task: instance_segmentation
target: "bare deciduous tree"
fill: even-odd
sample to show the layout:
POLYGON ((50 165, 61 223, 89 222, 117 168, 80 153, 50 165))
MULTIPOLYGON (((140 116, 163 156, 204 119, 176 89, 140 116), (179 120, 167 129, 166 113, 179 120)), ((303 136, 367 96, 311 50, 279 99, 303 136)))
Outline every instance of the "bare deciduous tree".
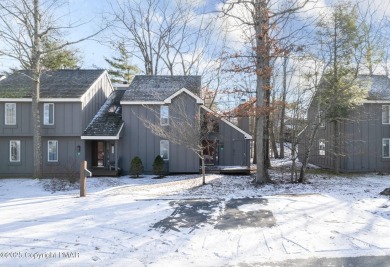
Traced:
POLYGON ((50 41, 57 37, 61 36, 61 32, 66 29, 72 29, 76 25, 61 26, 56 13, 62 2, 53 0, 42 2, 39 0, 5 0, 0 2, 0 37, 3 42, 3 54, 8 57, 12 58, 20 63, 22 68, 31 70, 31 79, 34 85, 32 89, 32 108, 33 148, 33 152, 34 168, 33 175, 36 179, 42 177, 42 153, 41 130, 41 122, 39 105, 40 99, 40 79, 42 71, 42 60, 45 55, 63 48, 90 38, 98 34, 98 32, 84 38, 73 41, 67 41, 50 48, 43 46, 43 40, 50 41))

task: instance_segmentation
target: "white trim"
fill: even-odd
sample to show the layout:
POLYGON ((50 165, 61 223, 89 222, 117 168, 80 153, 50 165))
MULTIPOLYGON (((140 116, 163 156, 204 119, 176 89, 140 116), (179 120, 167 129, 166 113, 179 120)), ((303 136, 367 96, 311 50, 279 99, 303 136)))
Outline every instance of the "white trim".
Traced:
POLYGON ((48 140, 48 144, 47 142, 48 146, 47 144, 48 149, 47 152, 48 150, 47 158, 48 162, 58 162, 58 150, 59 152, 58 143, 59 143, 58 140, 48 140), (50 160, 50 148, 49 143, 51 142, 55 142, 56 144, 56 159, 54 160, 50 160))
MULTIPOLYGON (((85 102, 86 95, 88 94, 89 90, 94 87, 99 80, 103 78, 102 77, 106 75, 108 79, 111 89, 110 95, 111 94, 114 90, 114 88, 113 87, 109 76, 107 70, 104 70, 102 74, 96 79, 95 80, 92 84, 84 93, 80 98, 80 102, 85 102)), ((106 97, 110 96, 109 95, 107 96, 106 97)))
POLYGON ((30 98, 0 98, 0 102, 32 102, 32 99, 30 98))
POLYGON ((10 140, 9 143, 9 162, 14 163, 22 162, 21 161, 21 141, 19 140, 10 140), (12 157, 12 148, 11 143, 14 142, 17 144, 17 160, 12 160, 11 155, 12 157))
POLYGON ((120 138, 121 132, 124 126, 124 124, 123 122, 119 130, 117 135, 115 136, 81 136, 81 139, 84 140, 119 140, 120 138))
MULTIPOLYGON (((39 102, 82 102, 81 98, 41 98, 40 97, 39 102)), ((30 98, 0 98, 0 102, 32 102, 32 99, 30 98)))
POLYGON ((163 139, 165 140, 160 140, 160 155, 162 159, 163 157, 163 160, 169 160, 170 157, 169 156, 170 153, 169 148, 170 147, 169 140, 163 139), (167 158, 164 158, 162 152, 162 143, 166 143, 167 147, 167 158))
POLYGON ((187 93, 187 94, 195 99, 197 104, 204 104, 204 101, 186 88, 182 88, 167 98, 162 101, 121 101, 120 104, 123 105, 158 105, 171 104, 173 98, 174 98, 182 93, 187 93))
POLYGON ((170 96, 164 100, 164 103, 170 104, 173 98, 174 98, 184 92, 184 93, 188 93, 187 94, 195 99, 197 104, 204 104, 204 101, 193 93, 187 89, 185 88, 183 88, 181 89, 170 96))
POLYGON ((123 105, 163 105, 166 103, 163 101, 120 101, 120 104, 123 105))
MULTIPOLYGON (((238 127, 229 121, 223 118, 220 119, 231 127, 235 129, 244 135, 244 139, 252 139, 252 136, 247 133, 243 130, 238 127)), ((205 109, 207 112, 214 113, 212 110, 202 105, 201 108, 205 109)))
POLYGON ((53 103, 43 103, 43 125, 48 125, 50 126, 55 125, 55 104, 53 103), (53 106, 52 111, 53 109, 52 119, 52 123, 50 123, 50 105, 51 105, 53 106), (46 122, 46 114, 45 109, 47 106, 49 107, 48 112, 48 118, 46 122))
POLYGON ((365 100, 364 99, 363 104, 390 104, 390 100, 365 100))
POLYGON ((390 158, 390 151, 387 152, 389 152, 389 156, 387 157, 384 156, 384 148, 383 150, 384 146, 384 142, 385 140, 389 140, 389 147, 390 145, 390 138, 382 138, 382 158, 390 158))
POLYGON ((17 125, 17 107, 16 103, 5 103, 4 106, 4 124, 8 126, 9 125, 17 125), (8 116, 7 111, 7 105, 12 105, 14 109, 14 117, 12 117, 14 120, 14 122, 8 122, 7 120, 8 116))

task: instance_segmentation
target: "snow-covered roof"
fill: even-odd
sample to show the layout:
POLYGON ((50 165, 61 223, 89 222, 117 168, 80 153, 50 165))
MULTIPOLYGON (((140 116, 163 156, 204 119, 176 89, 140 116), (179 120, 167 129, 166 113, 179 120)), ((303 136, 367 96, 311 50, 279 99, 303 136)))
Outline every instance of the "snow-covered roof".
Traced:
POLYGON ((368 96, 367 100, 390 100, 390 80, 387 76, 383 75, 361 75, 360 74, 359 79, 364 85, 368 87, 368 96))
MULTIPOLYGON (((40 78, 40 98, 80 98, 106 70, 50 70, 48 71, 43 71, 40 78)), ((0 80, 0 98, 31 98, 32 87, 34 84, 31 71, 21 70, 23 71, 17 71, 0 80)))
POLYGON ((178 91, 184 88, 186 89, 195 95, 199 96, 201 87, 201 76, 185 76, 143 75, 136 75, 132 81, 127 91, 124 95, 122 101, 127 102, 140 102, 163 101, 173 95, 178 91))
POLYGON ((121 131, 123 127, 122 112, 120 101, 124 94, 126 90, 114 90, 111 94, 95 116, 91 122, 83 132, 81 139, 91 140, 94 139, 107 139, 118 140, 120 136, 121 131))

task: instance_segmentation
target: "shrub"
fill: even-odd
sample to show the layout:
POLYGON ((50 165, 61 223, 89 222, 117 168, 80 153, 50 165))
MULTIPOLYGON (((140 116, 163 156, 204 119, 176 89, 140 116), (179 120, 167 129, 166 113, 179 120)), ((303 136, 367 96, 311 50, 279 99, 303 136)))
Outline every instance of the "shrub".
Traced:
POLYGON ((153 173, 159 176, 159 177, 163 177, 164 171, 164 162, 163 158, 159 155, 155 158, 153 165, 153 173))
POLYGON ((140 173, 141 175, 144 169, 142 162, 140 158, 136 156, 131 161, 130 172, 131 176, 139 178, 140 173))

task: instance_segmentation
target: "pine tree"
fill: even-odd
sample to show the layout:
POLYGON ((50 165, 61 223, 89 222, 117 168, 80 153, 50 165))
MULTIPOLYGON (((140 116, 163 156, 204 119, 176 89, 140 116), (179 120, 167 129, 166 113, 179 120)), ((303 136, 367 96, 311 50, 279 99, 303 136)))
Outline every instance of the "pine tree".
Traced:
POLYGON ((117 48, 119 53, 119 57, 114 57, 110 59, 105 58, 105 61, 112 67, 108 72, 111 77, 111 81, 114 83, 130 83, 135 75, 140 72, 139 68, 135 65, 132 65, 130 62, 131 57, 127 51, 124 43, 120 41, 117 48))
POLYGON ((78 49, 73 49, 66 47, 59 49, 58 48, 61 44, 60 42, 44 40, 42 45, 43 45, 45 51, 51 51, 42 57, 42 67, 49 70, 64 69, 77 69, 80 63, 80 59, 78 56, 78 49))
POLYGON ((164 176, 164 162, 163 158, 159 155, 155 158, 153 165, 153 173, 159 176, 160 178, 164 176))
POLYGON ((135 156, 131 161, 130 174, 135 177, 138 178, 141 173, 142 175, 142 173, 144 169, 142 162, 142 161, 139 157, 135 156))

